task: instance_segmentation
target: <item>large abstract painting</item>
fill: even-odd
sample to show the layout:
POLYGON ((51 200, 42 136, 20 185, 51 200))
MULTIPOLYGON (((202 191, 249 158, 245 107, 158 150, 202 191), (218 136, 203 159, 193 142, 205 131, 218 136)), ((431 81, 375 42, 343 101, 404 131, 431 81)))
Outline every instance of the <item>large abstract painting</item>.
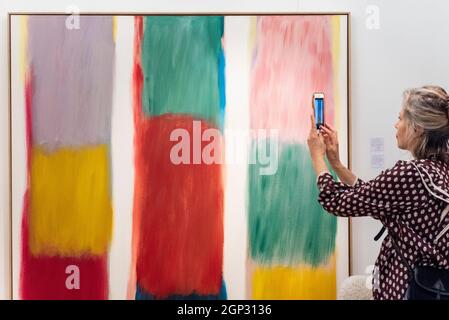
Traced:
POLYGON ((260 175, 260 161, 250 166, 248 179, 249 193, 248 223, 250 256, 253 267, 251 292, 253 298, 286 299, 333 299, 336 294, 336 275, 335 252, 337 221, 335 217, 325 213, 316 200, 318 196, 316 180, 306 142, 310 126, 311 97, 314 91, 324 92, 326 99, 326 122, 335 127, 335 115, 341 107, 338 96, 338 85, 340 45, 340 17, 261 17, 257 21, 253 60, 250 77, 250 127, 258 132, 275 130, 276 135, 267 134, 265 139, 277 141, 261 141, 257 135, 258 143, 252 143, 255 153, 260 154, 258 148, 275 143, 278 147, 276 172, 270 175, 260 175))
POLYGON ((348 221, 338 219, 325 212, 317 202, 318 191, 306 143, 313 92, 324 92, 326 99, 325 120, 339 132, 342 161, 347 164, 349 145, 348 122, 348 14, 310 15, 118 15, 10 15, 11 57, 12 232, 12 270, 13 298, 21 299, 334 299, 341 280, 349 274, 348 221))

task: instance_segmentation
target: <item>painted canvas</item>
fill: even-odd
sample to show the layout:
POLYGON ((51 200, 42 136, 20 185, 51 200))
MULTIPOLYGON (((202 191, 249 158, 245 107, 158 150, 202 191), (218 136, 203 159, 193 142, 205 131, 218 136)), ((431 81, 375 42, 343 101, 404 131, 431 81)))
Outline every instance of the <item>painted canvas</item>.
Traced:
POLYGON ((107 270, 108 250, 112 234, 112 215, 110 167, 110 146, 114 50, 113 17, 82 18, 84 28, 75 33, 60 26, 65 24, 65 17, 30 16, 26 22, 26 57, 24 75, 26 104, 27 170, 27 189, 24 196, 22 224, 22 252, 20 270, 20 294, 23 299, 103 299, 108 297, 108 275, 107 270), (83 281, 92 285, 77 288, 77 281, 66 286, 66 270, 70 271, 72 265, 83 275, 83 281), (75 290, 68 290, 72 284, 75 290))
MULTIPOLYGON (((223 17, 197 17, 153 16, 136 18, 135 39, 134 93, 135 133, 135 168, 136 172, 134 202, 134 223, 133 263, 131 271, 136 273, 129 286, 137 286, 130 293, 136 292, 136 299, 168 298, 173 299, 226 299, 226 292, 222 278, 223 252, 223 204, 224 194, 222 165, 218 163, 203 163, 195 149, 203 150, 206 144, 202 139, 196 139, 212 128, 222 128, 222 116, 224 109, 224 71, 222 42, 224 21, 223 17), (171 155, 174 142, 172 138, 176 132, 186 133, 188 145, 183 155, 188 157, 179 164, 171 155)), ((217 151, 223 147, 219 137, 217 151)))
MULTIPOLYGON (((326 213, 317 201, 316 178, 308 150, 307 141, 312 110, 311 98, 314 92, 324 92, 326 105, 325 114, 326 122, 332 126, 336 125, 335 113, 341 108, 338 87, 340 44, 340 17, 323 16, 303 17, 261 17, 257 20, 253 61, 250 78, 250 127, 256 131, 265 130, 271 133, 266 135, 267 140, 278 138, 278 163, 277 172, 271 175, 260 175, 259 170, 260 165, 251 165, 249 169, 249 201, 248 216, 250 261, 252 269, 251 296, 256 299, 336 299, 336 260, 335 255, 337 228, 337 218, 326 213)), ((259 149, 272 141, 252 143, 253 152, 259 154, 259 149)))
POLYGON ((13 260, 12 265, 13 298, 21 299, 334 299, 341 280, 348 275, 348 222, 324 213, 317 201, 317 190, 306 143, 313 91, 325 92, 327 120, 339 133, 343 163, 348 162, 348 18, 346 14, 322 15, 141 15, 30 15, 11 15, 11 106, 13 260))

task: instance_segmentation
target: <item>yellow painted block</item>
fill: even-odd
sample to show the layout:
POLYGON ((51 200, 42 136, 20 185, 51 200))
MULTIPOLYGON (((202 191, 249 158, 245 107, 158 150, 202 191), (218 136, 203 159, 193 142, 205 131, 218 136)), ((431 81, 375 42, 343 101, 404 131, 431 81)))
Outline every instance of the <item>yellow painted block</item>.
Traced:
POLYGON ((284 300, 332 300, 336 299, 336 271, 335 260, 333 257, 333 261, 328 265, 320 267, 314 268, 310 266, 303 265, 296 267, 275 266, 269 267, 256 266, 252 278, 252 299, 259 299, 284 300))
POLYGON ((109 159, 108 148, 104 145, 92 147, 75 149, 65 148, 50 153, 39 147, 33 147, 31 153, 29 232, 29 245, 32 255, 63 256, 100 255, 106 252, 112 236, 112 208, 110 184, 109 159))

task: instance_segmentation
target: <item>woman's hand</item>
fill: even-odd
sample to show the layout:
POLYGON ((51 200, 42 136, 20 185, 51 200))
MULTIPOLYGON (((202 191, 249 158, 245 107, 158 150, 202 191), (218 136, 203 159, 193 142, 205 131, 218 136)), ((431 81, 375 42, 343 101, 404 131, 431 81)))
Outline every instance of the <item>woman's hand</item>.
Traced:
POLYGON ((328 160, 330 164, 333 168, 337 167, 341 164, 339 154, 339 149, 338 136, 336 131, 330 126, 328 124, 324 124, 324 126, 321 126, 322 133, 326 147, 326 155, 328 160))
POLYGON ((315 119, 313 114, 310 119, 311 119, 311 127, 307 141, 311 156, 312 160, 321 158, 324 159, 324 156, 326 152, 326 145, 324 141, 323 135, 319 134, 318 130, 316 128, 315 119))

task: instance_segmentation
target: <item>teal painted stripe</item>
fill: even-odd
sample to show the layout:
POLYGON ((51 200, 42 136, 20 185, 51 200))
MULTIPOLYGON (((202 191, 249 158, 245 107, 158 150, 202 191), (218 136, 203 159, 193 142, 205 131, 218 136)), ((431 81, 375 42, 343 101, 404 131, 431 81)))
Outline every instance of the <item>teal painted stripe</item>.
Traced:
MULTIPOLYGON (((316 183, 316 178, 307 147, 300 144, 280 144, 278 171, 273 175, 260 175, 260 164, 249 165, 249 230, 250 252, 251 258, 258 263, 265 264, 279 263, 290 265, 301 263, 306 263, 316 266, 326 262, 335 249, 337 222, 336 218, 323 210, 318 201, 318 189, 316 183)), ((253 143, 252 148, 257 150, 257 144, 253 143)))
POLYGON ((144 21, 144 34, 142 46, 142 66, 144 77, 142 97, 142 108, 146 115, 160 115, 169 113, 188 114, 210 121, 221 128, 222 122, 221 114, 224 107, 224 59, 221 41, 223 36, 224 20, 223 16, 147 16, 144 21))

